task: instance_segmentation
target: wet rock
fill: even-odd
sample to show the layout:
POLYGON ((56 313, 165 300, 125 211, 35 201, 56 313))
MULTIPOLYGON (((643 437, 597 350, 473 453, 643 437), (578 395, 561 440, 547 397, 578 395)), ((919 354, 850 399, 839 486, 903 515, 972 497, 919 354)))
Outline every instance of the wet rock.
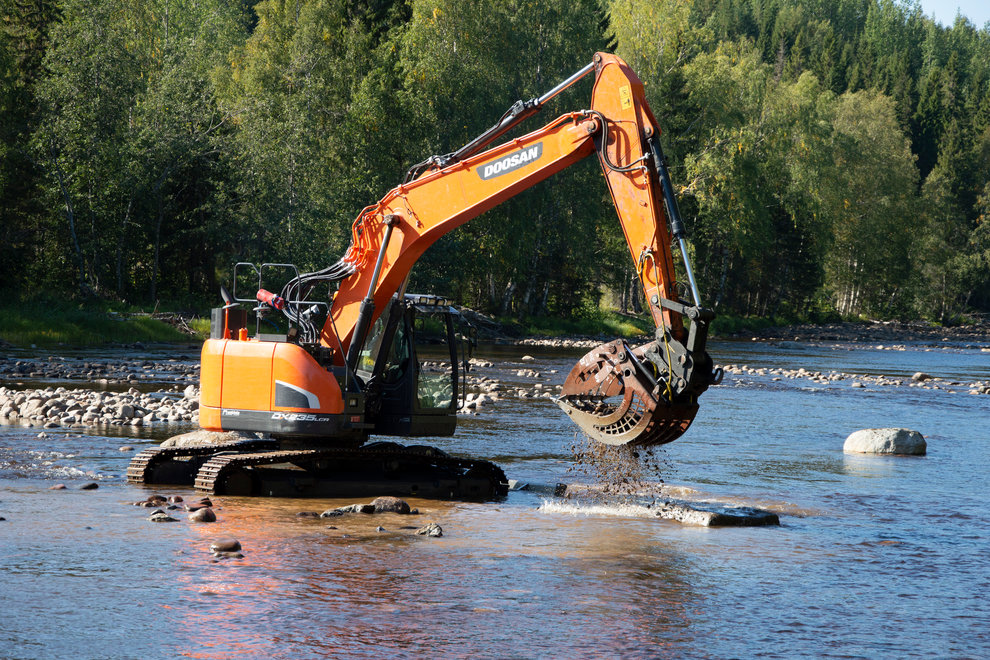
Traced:
POLYGON ((162 495, 158 494, 153 494, 147 498, 146 502, 152 503, 156 506, 160 506, 168 501, 166 497, 162 495))
POLYGON ((376 529, 376 531, 380 533, 382 532, 386 532, 387 530, 383 527, 382 526, 378 526, 376 529))
POLYGON ((522 356, 521 361, 526 362, 535 362, 535 358, 533 356, 529 355, 526 355, 522 356))
POLYGON ((374 508, 374 513, 388 513, 409 514, 411 510, 407 502, 396 497, 386 496, 374 499, 371 504, 374 508))
POLYGON ((198 502, 190 503, 185 505, 186 510, 191 512, 196 511, 200 509, 207 508, 212 508, 213 504, 209 498, 201 498, 198 502))
POLYGON ((431 537, 439 537, 443 536, 443 531, 439 524, 432 522, 415 531, 417 535, 423 535, 431 537))
POLYGON ((307 511, 302 511, 304 512, 299 512, 295 515, 300 518, 317 518, 321 517, 321 514, 317 512, 307 511))
POLYGON ((172 503, 180 503, 184 501, 182 497, 178 495, 168 497, 168 501, 172 503))
POLYGON ((129 445, 125 445, 118 448, 118 451, 123 452, 129 452, 134 451, 134 447, 129 445))
POLYGON ((321 513, 319 517, 323 518, 327 518, 343 516, 345 512, 339 509, 335 509, 333 510, 328 510, 321 513))
POLYGON ((213 553, 214 557, 221 559, 241 559, 245 557, 241 552, 231 551, 221 551, 213 553))
POLYGON ((81 490, 94 490, 99 488, 99 487, 98 483, 94 482, 90 482, 80 487, 81 490))
POLYGON ((877 429, 865 429, 849 434, 842 449, 846 453, 885 454, 902 455, 925 455, 927 451, 927 445, 923 435, 916 431, 900 428, 881 428, 877 429))
POLYGON ((193 512, 188 515, 188 520, 191 522, 198 522, 207 523, 216 522, 217 518, 212 508, 204 507, 193 512))
POLYGON ((60 483, 61 484, 56 484, 50 487, 49 490, 66 490, 67 488, 65 485, 60 483))
POLYGON ((916 382, 923 382, 932 379, 932 376, 924 372, 917 372, 912 376, 912 380, 916 382))
POLYGON ((780 524, 778 515, 772 512, 751 507, 726 507, 713 510, 700 509, 681 504, 667 503, 659 507, 656 513, 657 517, 664 519, 673 520, 686 524, 713 527, 736 526, 774 526, 780 524))
POLYGON ((214 553, 223 552, 235 552, 240 551, 242 547, 239 541, 235 539, 222 539, 212 543, 209 550, 214 553))
POLYGON ((363 504, 358 503, 339 508, 335 510, 342 513, 355 513, 372 514, 376 512, 374 504, 363 504))
POLYGON ((170 516, 163 511, 156 511, 151 514, 148 520, 152 522, 156 522, 160 523, 165 522, 177 522, 177 519, 170 516))

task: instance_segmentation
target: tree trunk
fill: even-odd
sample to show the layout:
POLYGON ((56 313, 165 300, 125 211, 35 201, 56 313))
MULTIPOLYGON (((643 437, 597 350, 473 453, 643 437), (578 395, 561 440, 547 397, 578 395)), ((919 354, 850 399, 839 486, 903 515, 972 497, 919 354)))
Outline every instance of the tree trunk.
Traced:
POLYGON ((150 296, 151 302, 157 302, 157 282, 159 267, 160 249, 161 229, 163 221, 163 202, 160 185, 156 185, 157 216, 155 226, 154 241, 153 269, 150 290, 150 296))

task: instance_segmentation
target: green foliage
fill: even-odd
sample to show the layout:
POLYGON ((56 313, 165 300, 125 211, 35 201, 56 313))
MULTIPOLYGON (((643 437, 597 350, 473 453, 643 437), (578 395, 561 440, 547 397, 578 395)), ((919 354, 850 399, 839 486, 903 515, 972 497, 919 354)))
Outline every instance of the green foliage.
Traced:
POLYGON ((36 299, 29 303, 8 303, 0 308, 0 340, 14 345, 48 347, 59 345, 79 346, 112 343, 157 342, 189 342, 191 338, 171 326, 148 315, 119 313, 98 304, 74 304, 70 302, 36 299))
MULTIPOLYGON (((352 219, 399 182, 408 167, 433 154, 450 153, 493 124, 514 101, 538 96, 590 60, 594 51, 614 49, 637 71, 664 132, 663 141, 691 234, 690 248, 705 300, 725 318, 925 317, 944 323, 990 304, 990 33, 961 18, 947 28, 931 22, 916 4, 895 0, 637 0, 522 1, 388 0, 355 3, 342 0, 265 0, 253 7, 216 0, 97 0, 0 0, 0 211, 5 240, 0 243, 0 287, 32 294, 47 291, 92 299, 136 302, 212 300, 234 261, 290 261, 306 268, 331 264, 348 246, 352 219)), ((571 318, 602 326, 600 299, 612 298, 625 309, 640 306, 631 260, 595 162, 591 159, 516 197, 439 241, 417 265, 409 287, 445 294, 508 319, 571 318)), ((541 118, 587 106, 590 84, 586 80, 551 103, 541 118)))

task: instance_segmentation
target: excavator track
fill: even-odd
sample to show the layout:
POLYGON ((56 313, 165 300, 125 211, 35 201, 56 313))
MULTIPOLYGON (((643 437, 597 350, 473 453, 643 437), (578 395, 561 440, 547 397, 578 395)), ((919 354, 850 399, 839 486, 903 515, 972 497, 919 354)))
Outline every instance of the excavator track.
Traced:
POLYGON ((128 482, 140 484, 168 484, 193 485, 196 473, 204 462, 219 452, 240 452, 260 450, 273 445, 275 441, 267 439, 263 440, 247 440, 208 446, 163 448, 157 447, 144 449, 132 458, 127 469, 126 476, 128 482))
POLYGON ((415 496, 439 499, 487 500, 505 497, 508 487, 504 472, 496 465, 488 461, 454 458, 435 448, 422 446, 405 447, 394 443, 383 442, 359 448, 334 448, 268 451, 244 453, 223 453, 212 457, 201 466, 196 476, 195 488, 214 495, 305 497, 349 497, 367 495, 415 496))

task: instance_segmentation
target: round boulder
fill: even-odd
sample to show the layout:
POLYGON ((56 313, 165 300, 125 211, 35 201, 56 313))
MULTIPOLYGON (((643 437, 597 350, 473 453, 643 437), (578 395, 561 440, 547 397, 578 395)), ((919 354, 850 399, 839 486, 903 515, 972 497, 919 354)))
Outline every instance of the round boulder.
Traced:
POLYGON ((239 541, 235 539, 222 539, 211 544, 210 551, 215 553, 220 552, 236 552, 241 551, 242 547, 239 541))
POLYGON ((217 518, 212 508, 201 508, 189 514, 188 519, 192 522, 201 522, 205 523, 216 522, 217 518))
POLYGON ((921 433, 912 430, 900 428, 862 429, 849 435, 845 441, 843 451, 847 453, 906 455, 925 455, 927 450, 927 444, 921 433))
POLYGON ((374 512, 377 513, 392 512, 390 513, 406 514, 410 514, 410 507, 407 502, 398 498, 389 496, 375 498, 371 503, 374 507, 374 512))

